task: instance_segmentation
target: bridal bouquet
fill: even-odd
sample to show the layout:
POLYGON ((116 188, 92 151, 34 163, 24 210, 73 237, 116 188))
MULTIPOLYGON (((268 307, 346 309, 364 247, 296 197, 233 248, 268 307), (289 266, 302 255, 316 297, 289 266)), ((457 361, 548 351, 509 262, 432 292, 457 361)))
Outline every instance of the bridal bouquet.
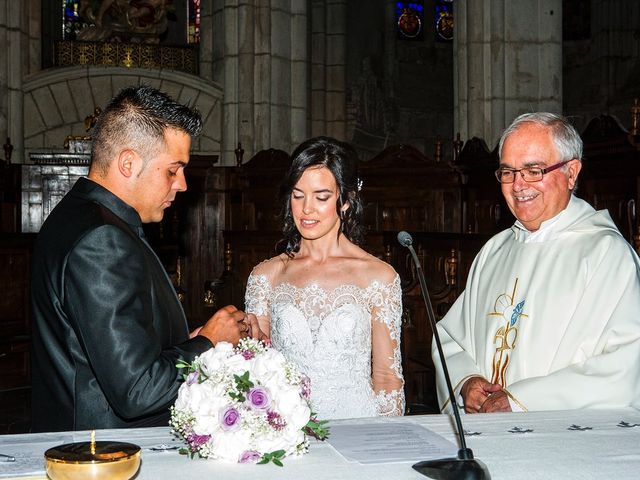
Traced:
POLYGON ((306 453, 308 449, 308 435, 323 439, 329 434, 324 421, 319 421, 314 418, 309 406, 310 386, 309 378, 302 374, 277 351, 254 339, 242 339, 236 348, 223 341, 198 357, 190 364, 179 362, 176 367, 187 369, 184 382, 180 387, 178 397, 171 409, 170 424, 175 434, 183 439, 187 445, 180 453, 241 463, 274 463, 282 467, 282 458, 289 455, 306 453))

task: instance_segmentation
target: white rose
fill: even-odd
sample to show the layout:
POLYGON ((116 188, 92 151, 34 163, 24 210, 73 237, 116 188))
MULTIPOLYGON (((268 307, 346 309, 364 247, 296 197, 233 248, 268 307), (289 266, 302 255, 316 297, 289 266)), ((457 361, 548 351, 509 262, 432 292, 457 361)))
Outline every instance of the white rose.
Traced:
POLYGON ((256 357, 257 358, 253 359, 252 372, 255 374, 256 378, 260 378, 263 382, 272 381, 277 381, 278 378, 284 378, 284 368, 282 363, 267 354, 256 357))
POLYGON ((294 430, 299 430, 303 428, 308 422, 310 418, 311 411, 306 402, 302 402, 294 407, 294 408, 285 412, 285 417, 287 424, 291 426, 294 430))
POLYGON ((205 401, 208 394, 208 389, 205 384, 195 383, 189 386, 183 384, 180 388, 178 398, 176 402, 176 407, 180 409, 186 409, 197 412, 199 405, 204 401, 205 401))
POLYGON ((190 408, 190 399, 191 395, 189 386, 182 384, 179 389, 177 398, 174 405, 176 409, 181 410, 186 410, 190 408))
POLYGON ((306 403, 300 396, 299 387, 295 385, 281 385, 279 389, 278 397, 276 402, 277 410, 281 415, 286 414, 301 405, 306 405, 306 403))
POLYGON ((286 428, 277 432, 272 435, 261 438, 258 444, 258 450, 265 452, 271 452, 282 449, 289 453, 299 444, 304 441, 304 434, 301 430, 297 430, 290 428, 286 428))
POLYGON ((213 451, 216 455, 225 460, 232 462, 237 462, 241 454, 246 450, 251 449, 250 440, 250 435, 248 431, 244 429, 240 429, 233 432, 228 432, 220 433, 212 438, 213 451))
POLYGON ((199 356, 198 360, 203 370, 207 375, 220 370, 224 370, 224 366, 227 360, 227 357, 231 356, 233 351, 233 347, 230 343, 224 342, 219 342, 216 347, 208 350, 199 356))
POLYGON ((283 440, 287 446, 283 448, 289 453, 298 445, 304 441, 305 436, 301 429, 290 429, 286 428, 283 435, 283 440))
POLYGON ((220 429, 218 415, 206 415, 201 413, 197 416, 195 421, 193 425, 193 429, 196 434, 201 435, 211 435, 215 436, 220 429))
POLYGON ((232 344, 228 342, 218 342, 214 348, 213 348, 209 350, 213 350, 218 354, 223 355, 227 355, 231 352, 232 352, 234 348, 232 344))
POLYGON ((261 438, 257 446, 257 451, 269 453, 278 450, 287 450, 288 446, 285 440, 282 435, 273 436, 265 437, 261 438))
POLYGON ((230 372, 237 375, 243 375, 246 371, 250 371, 250 367, 251 363, 244 358, 241 354, 236 354, 226 359, 226 367, 228 370, 230 372))
POLYGON ((186 409, 192 411, 195 417, 203 415, 217 416, 217 413, 222 406, 226 405, 229 401, 223 388, 207 380, 206 382, 189 386, 183 385, 180 390, 178 398, 176 402, 176 408, 182 410, 186 409))

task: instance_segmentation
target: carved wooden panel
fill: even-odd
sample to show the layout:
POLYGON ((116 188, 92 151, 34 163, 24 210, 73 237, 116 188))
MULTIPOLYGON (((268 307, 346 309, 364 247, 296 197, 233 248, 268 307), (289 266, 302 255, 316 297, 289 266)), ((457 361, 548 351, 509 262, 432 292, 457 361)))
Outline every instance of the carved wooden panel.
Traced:
POLYGON ((15 235, 3 235, 0 241, 0 300, 0 358, 0 390, 28 386, 30 382, 29 360, 30 316, 29 297, 31 252, 34 239, 32 235, 15 235))
POLYGON ((578 180, 577 195, 587 201, 597 209, 608 209, 611 216, 623 235, 630 243, 634 243, 633 235, 638 231, 638 222, 640 166, 640 150, 630 143, 628 133, 613 116, 601 115, 590 122, 583 133, 584 149, 583 167, 578 180))
POLYGON ((361 163, 359 170, 363 185, 361 193, 365 206, 365 223, 370 231, 395 231, 411 228, 416 231, 449 232, 459 233, 461 229, 460 206, 461 201, 459 176, 448 164, 431 161, 412 146, 399 145, 388 148, 372 159, 361 163))
POLYGON ((38 164, 28 164, 22 165, 21 179, 21 232, 37 232, 50 212, 71 188, 78 178, 88 174, 89 154, 50 153, 44 154, 36 154, 32 153, 29 158, 38 164))
POLYGON ((219 169, 214 166, 217 161, 217 156, 204 156, 192 155, 185 172, 187 183, 187 190, 178 194, 172 206, 166 210, 163 220, 159 223, 151 223, 144 226, 146 236, 167 270, 179 295, 191 328, 202 325, 215 311, 206 299, 206 291, 209 287, 209 283, 220 276, 223 270, 223 247, 221 231, 224 224, 225 212, 225 190, 224 177, 219 176, 219 169))
POLYGON ((507 228, 513 223, 514 219, 501 193, 501 187, 494 174, 499 165, 498 154, 497 150, 489 151, 484 141, 475 137, 465 143, 453 166, 460 174, 461 182, 461 213, 463 233, 490 234, 507 228))

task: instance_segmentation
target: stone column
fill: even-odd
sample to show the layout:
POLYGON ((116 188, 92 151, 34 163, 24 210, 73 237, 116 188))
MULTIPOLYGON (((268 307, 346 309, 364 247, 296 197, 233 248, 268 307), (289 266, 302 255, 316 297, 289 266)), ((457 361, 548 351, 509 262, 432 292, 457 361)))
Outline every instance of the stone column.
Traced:
MULTIPOLYGON (((219 165, 235 165, 234 150, 239 140, 238 87, 238 68, 239 64, 238 27, 238 1, 213 0, 213 47, 212 51, 213 57, 213 80, 219 84, 224 91, 222 129, 222 138, 219 161, 219 165)), ((245 145, 245 150, 251 150, 250 145, 245 145)))
POLYGON ((475 0, 454 2, 455 33, 454 38, 454 138, 458 131, 464 141, 476 136, 484 140, 491 150, 495 147, 504 128, 518 115, 525 112, 540 111, 562 112, 562 0, 475 0))
POLYGON ((224 89, 221 165, 232 165, 236 162, 234 152, 238 142, 242 143, 245 161, 261 150, 271 148, 281 149, 288 152, 308 135, 308 81, 307 14, 305 2, 284 2, 273 0, 257 0, 251 3, 238 0, 214 0, 213 13, 214 40, 213 45, 213 80, 221 85, 224 89))
POLYGON ((213 80, 214 76, 213 69, 213 40, 215 28, 214 26, 213 7, 212 2, 201 2, 200 21, 200 28, 199 61, 199 76, 208 80, 213 80))
POLYGON ((326 14, 324 1, 320 0, 313 0, 312 5, 311 20, 312 18, 311 35, 312 52, 311 55, 311 130, 312 136, 322 135, 326 135, 326 68, 325 64, 326 52, 326 44, 325 40, 326 32, 326 14))
POLYGON ((346 103, 346 0, 312 0, 312 41, 311 108, 311 132, 313 136, 320 135, 329 135, 342 140, 346 139, 347 120, 346 103))
POLYGON ((310 126, 308 121, 310 96, 309 91, 309 42, 307 1, 296 2, 292 2, 291 44, 291 139, 293 148, 310 136, 310 126))
MULTIPOLYGON (((22 77, 29 68, 29 45, 28 20, 27 15, 33 2, 21 2, 7 1, 0 4, 0 48, 3 53, 0 58, 0 143, 4 144, 7 137, 9 137, 14 148, 11 159, 12 163, 24 163, 22 77)), ((4 153, 0 151, 0 154, 4 160, 4 153)), ((40 20, 38 15, 35 20, 40 20)))

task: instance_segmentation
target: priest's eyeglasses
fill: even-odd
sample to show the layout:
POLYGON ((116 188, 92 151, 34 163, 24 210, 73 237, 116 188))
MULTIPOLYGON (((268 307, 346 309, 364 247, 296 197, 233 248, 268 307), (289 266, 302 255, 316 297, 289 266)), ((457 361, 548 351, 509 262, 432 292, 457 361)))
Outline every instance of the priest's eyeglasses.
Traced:
POLYGON ((513 183, 516 178, 516 174, 519 173, 524 181, 530 183, 541 181, 544 175, 545 174, 562 167, 572 160, 566 160, 546 168, 532 167, 527 167, 520 169, 515 169, 504 167, 502 167, 495 171, 495 176, 500 183, 507 184, 513 183))

